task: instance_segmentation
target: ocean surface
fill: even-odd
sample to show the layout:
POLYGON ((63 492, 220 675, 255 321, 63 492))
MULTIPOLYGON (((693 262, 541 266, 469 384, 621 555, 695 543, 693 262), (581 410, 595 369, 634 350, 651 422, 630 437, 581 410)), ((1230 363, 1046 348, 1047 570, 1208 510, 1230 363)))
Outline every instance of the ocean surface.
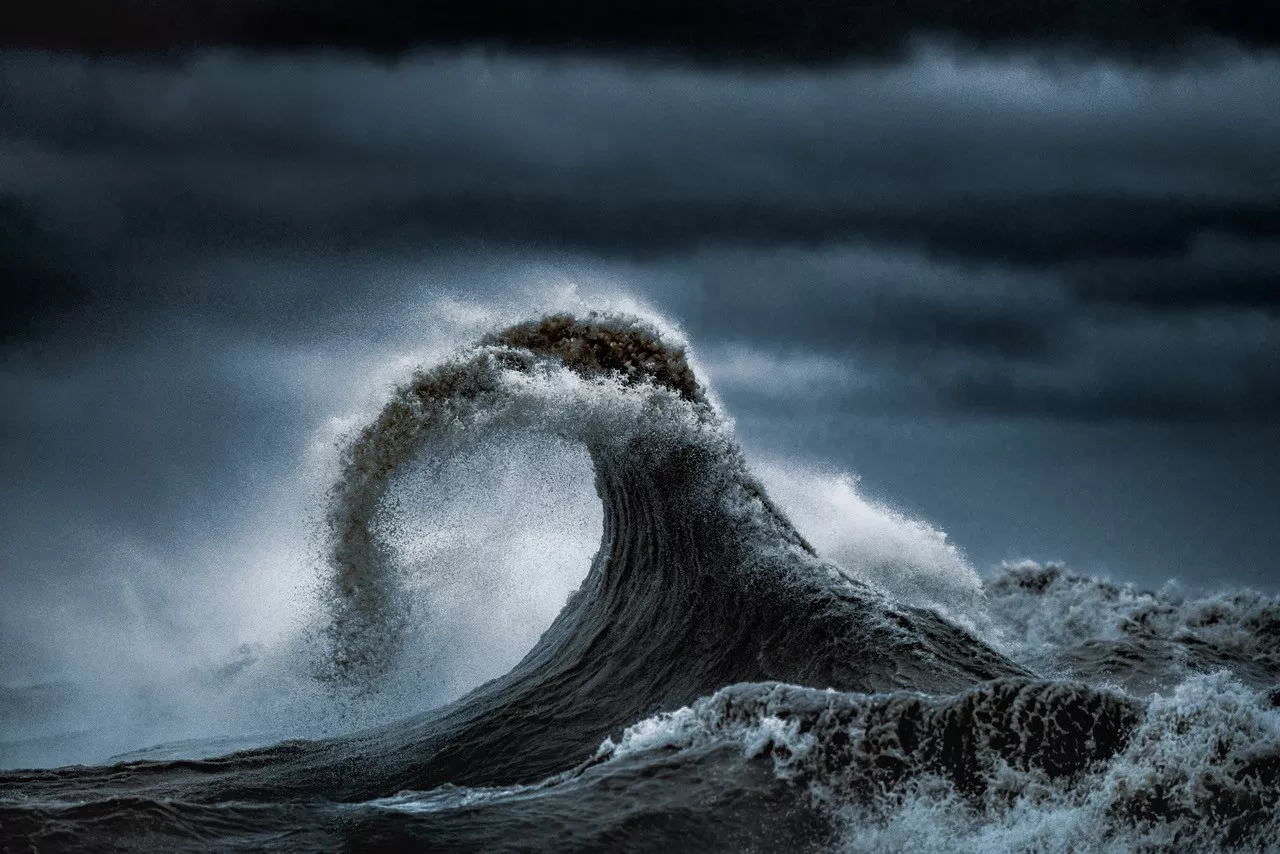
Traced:
POLYGON ((248 648, 205 677, 209 700, 245 710, 235 730, 52 768, 62 759, 107 750, 108 741, 53 721, 66 685, 4 685, 0 783, 0 851, 225 851, 958 851, 1280 851, 1280 601, 1249 590, 1188 591, 1172 584, 1154 592, 1027 561, 982 578, 929 526, 858 502, 852 484, 779 468, 752 472, 721 406, 695 373, 680 337, 659 323, 611 314, 553 315, 493 334, 416 374, 344 442, 318 536, 324 564, 315 594, 321 613, 288 655, 248 648), (546 593, 548 623, 485 632, 505 614, 503 591, 558 579, 566 541, 600 538, 587 574, 546 593), (515 454, 543 470, 563 461, 555 499, 503 457, 515 454), (497 522, 513 505, 536 508, 556 524, 516 530, 497 522), (467 491, 479 468, 505 471, 501 498, 467 491), (426 528, 417 517, 434 503, 452 508, 451 522, 426 528), (512 632, 530 640, 510 663, 495 651, 512 632), (426 678, 457 690, 415 692, 426 678))

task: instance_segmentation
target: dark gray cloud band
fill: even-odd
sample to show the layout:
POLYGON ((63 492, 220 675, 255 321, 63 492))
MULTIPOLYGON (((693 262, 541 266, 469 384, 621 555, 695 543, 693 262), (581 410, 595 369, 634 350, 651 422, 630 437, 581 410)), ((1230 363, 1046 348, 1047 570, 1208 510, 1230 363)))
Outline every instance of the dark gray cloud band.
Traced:
MULTIPOLYGON (((1280 122, 1271 106, 1280 96, 1280 59, 1241 54, 1166 71, 1029 56, 1004 58, 925 51, 906 63, 815 72, 719 72, 614 63, 460 55, 419 58, 390 66, 335 59, 251 58, 221 53, 168 66, 21 54, 4 57, 2 72, 6 184, 38 186, 56 177, 69 192, 87 185, 127 201, 136 193, 190 191, 217 206, 315 222, 338 216, 406 216, 417 208, 428 221, 443 219, 439 209, 496 209, 502 201, 530 211, 581 208, 587 218, 688 210, 686 229, 718 212, 749 223, 753 216, 787 237, 836 237, 861 214, 886 223, 920 218, 923 209, 961 229, 966 214, 1012 213, 1045 230, 1058 224, 1051 200, 1093 205, 1080 214, 1103 227, 1107 199, 1120 202, 1116 218, 1192 229, 1275 206, 1280 195, 1280 167, 1274 154, 1280 122), (768 215, 797 222, 790 234, 768 215)), ((469 226, 465 215, 455 228, 486 233, 482 221, 469 226)))
POLYGON ((935 408, 1087 418, 1273 419, 1280 410, 1278 370, 1269 348, 1280 307, 1280 94, 1280 57, 1223 52, 1181 65, 1154 68, 1042 54, 976 55, 931 48, 898 63, 809 70, 709 70, 667 65, 468 54, 419 56, 391 65, 334 57, 249 57, 222 51, 167 64, 16 53, 0 59, 0 182, 10 273, 26 303, 5 331, 16 338, 62 325, 87 305, 95 321, 162 310, 216 315, 235 326, 331 323, 406 295, 387 291, 379 267, 489 253, 581 270, 613 269, 717 348, 752 342, 781 354, 803 351, 880 377, 831 393, 861 407, 935 408), (269 283, 224 275, 235 257, 274 271, 269 283))
POLYGON ((1230 38, 1256 46, 1280 44, 1280 26, 1269 7, 1240 0, 1042 0, 1036 3, 954 3, 937 0, 867 0, 858 4, 828 0, 643 0, 621 0, 608 4, 578 0, 549 0, 535 4, 477 0, 467 3, 416 3, 405 0, 331 0, 322 4, 297 0, 155 0, 141 4, 132 0, 52 0, 16 7, 0 37, 0 45, 104 52, 141 51, 232 44, 263 48, 345 48, 392 56, 419 46, 481 42, 493 45, 679 55, 715 61, 789 61, 828 62, 851 56, 890 54, 919 34, 947 36, 984 44, 1030 43, 1068 45, 1156 59, 1211 40, 1230 38))

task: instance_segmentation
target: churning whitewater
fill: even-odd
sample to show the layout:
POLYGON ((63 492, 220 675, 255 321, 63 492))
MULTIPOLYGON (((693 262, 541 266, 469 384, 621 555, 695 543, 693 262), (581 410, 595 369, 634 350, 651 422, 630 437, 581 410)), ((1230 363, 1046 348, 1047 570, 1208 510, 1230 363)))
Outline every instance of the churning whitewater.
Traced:
MULTIPOLYGON (((0 847, 7 851, 549 851, 900 851, 947 844, 952 850, 1053 851, 1280 850, 1280 602, 1245 590, 1201 596, 1169 588, 1153 594, 1035 564, 1011 565, 984 586, 927 586, 917 566, 893 580, 891 562, 870 571, 845 554, 826 556, 799 533, 746 464, 727 417, 692 369, 682 340, 660 324, 614 314, 560 315, 512 326, 414 375, 344 447, 324 517, 323 621, 316 633, 311 669, 333 698, 358 696, 372 703, 426 629, 414 604, 415 577, 434 567, 404 560, 400 479, 442 471, 467 453, 541 439, 573 444, 589 455, 603 516, 602 540, 586 577, 530 651, 509 671, 443 706, 335 737, 289 741, 212 758, 133 758, 110 766, 0 772, 0 847)), ((537 576, 539 553, 523 556, 524 572, 537 576)))

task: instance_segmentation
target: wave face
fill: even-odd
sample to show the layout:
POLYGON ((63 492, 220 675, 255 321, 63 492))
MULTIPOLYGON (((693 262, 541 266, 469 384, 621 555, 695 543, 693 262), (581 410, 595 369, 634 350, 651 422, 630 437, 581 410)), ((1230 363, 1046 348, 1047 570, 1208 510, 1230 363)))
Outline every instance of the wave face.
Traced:
MULTIPOLYGON (((442 467, 469 449, 545 439, 581 446, 591 458, 604 535, 584 582, 516 667, 449 704, 388 724, 321 741, 292 741, 209 759, 134 758, 110 767, 11 772, 0 777, 0 841, 42 850, 660 850, 897 850, 941 841, 968 850, 1122 850, 1202 843, 1262 850, 1275 837, 1280 771, 1276 602, 1249 593, 1197 605, 1073 577, 1056 567, 1015 566, 987 586, 989 612, 959 624, 929 605, 939 594, 893 596, 814 551, 749 471, 726 418, 696 376, 676 335, 629 317, 556 315, 506 329, 412 378, 344 448, 326 513, 325 609, 316 674, 337 695, 376 698, 421 628, 411 593, 414 580, 394 552, 398 478, 411 467, 442 467)), ((966 581, 962 609, 970 615, 984 600, 966 581)))

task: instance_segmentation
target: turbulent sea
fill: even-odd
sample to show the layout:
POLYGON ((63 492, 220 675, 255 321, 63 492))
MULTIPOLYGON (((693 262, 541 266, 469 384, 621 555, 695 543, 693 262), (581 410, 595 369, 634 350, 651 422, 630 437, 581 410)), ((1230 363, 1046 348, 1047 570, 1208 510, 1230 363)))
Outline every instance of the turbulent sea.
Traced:
MULTIPOLYGON (((795 472, 752 473, 718 402, 695 374, 677 335, 649 321, 594 313, 552 316, 506 329, 413 376, 345 446, 325 507, 320 616, 302 644, 310 702, 384 711, 324 737, 264 739, 249 731, 137 751, 101 764, 19 770, 24 754, 11 743, 0 776, 0 850, 9 851, 1043 851, 1280 851, 1280 601, 1250 591, 1188 592, 1171 585, 1155 592, 1077 575, 1056 565, 1016 564, 981 582, 936 532, 910 520, 877 513, 822 514, 795 472), (442 705, 414 695, 411 661, 469 644, 466 632, 440 629, 420 595, 452 551, 498 549, 518 566, 517 583, 536 585, 557 537, 503 542, 504 528, 485 525, 483 503, 467 510, 475 525, 415 553, 414 509, 449 499, 468 465, 515 448, 571 449, 594 482, 576 502, 599 508, 601 541, 585 578, 515 666, 442 705)), ((502 612, 498 590, 471 589, 470 612, 480 626, 502 612)), ((539 488, 516 481, 506 491, 535 505, 539 488)), ((5 703, 28 702, 13 688, 5 703)))

